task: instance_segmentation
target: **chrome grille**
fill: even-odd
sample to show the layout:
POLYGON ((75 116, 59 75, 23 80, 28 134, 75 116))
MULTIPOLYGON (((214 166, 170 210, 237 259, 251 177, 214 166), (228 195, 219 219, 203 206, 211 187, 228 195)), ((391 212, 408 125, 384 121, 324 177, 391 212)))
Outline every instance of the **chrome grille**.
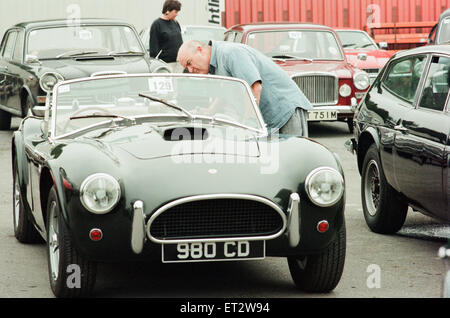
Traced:
POLYGON ((268 236, 276 234, 283 229, 284 222, 282 217, 276 210, 264 203, 251 200, 225 198, 227 199, 212 199, 186 202, 172 207, 158 215, 150 224, 149 233, 152 237, 158 240, 223 238, 261 236, 268 236))
POLYGON ((333 105, 337 104, 338 100, 338 82, 336 76, 324 75, 301 75, 299 76, 293 76, 292 78, 297 85, 302 91, 308 99, 313 105, 333 105))

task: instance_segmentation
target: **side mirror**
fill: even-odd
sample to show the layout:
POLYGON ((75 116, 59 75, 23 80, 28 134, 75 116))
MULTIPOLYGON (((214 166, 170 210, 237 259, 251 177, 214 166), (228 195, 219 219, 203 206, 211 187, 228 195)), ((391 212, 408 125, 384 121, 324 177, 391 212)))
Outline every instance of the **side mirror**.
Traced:
POLYGON ((379 44, 378 44, 380 49, 387 50, 388 48, 388 43, 386 42, 379 42, 379 44))

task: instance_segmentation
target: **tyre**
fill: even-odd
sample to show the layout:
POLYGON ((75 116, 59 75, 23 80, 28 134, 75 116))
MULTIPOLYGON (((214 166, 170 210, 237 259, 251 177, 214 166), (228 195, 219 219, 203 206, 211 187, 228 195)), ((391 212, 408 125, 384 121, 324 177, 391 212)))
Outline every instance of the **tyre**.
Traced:
POLYGON ((11 126, 11 113, 7 112, 3 110, 0 110, 0 130, 9 130, 11 126))
POLYGON ((353 133, 354 131, 354 125, 353 127, 354 122, 353 118, 347 118, 347 122, 348 128, 350 133, 353 133))
POLYGON ((367 152, 364 159, 362 168, 361 189, 361 193, 364 217, 368 226, 373 232, 383 234, 391 234, 397 232, 403 225, 407 216, 408 205, 400 201, 395 190, 387 183, 376 146, 373 144, 367 152))
POLYGON ((327 293, 332 291, 337 285, 341 278, 345 262, 346 244, 346 237, 345 224, 339 231, 335 239, 325 250, 318 254, 305 255, 293 257, 288 257, 288 263, 291 276, 295 284, 298 289, 306 292, 321 293, 327 293))
POLYGON ((92 291, 95 284, 96 276, 96 263, 86 260, 77 250, 74 246, 72 241, 71 236, 60 212, 60 206, 56 191, 53 186, 49 194, 47 209, 47 244, 48 266, 50 285, 53 292, 56 297, 81 297, 89 295, 92 291))
POLYGON ((19 175, 18 173, 17 162, 15 159, 13 170, 13 216, 14 234, 17 240, 22 243, 42 243, 43 240, 31 221, 26 210, 25 210, 21 193, 20 188, 19 175))

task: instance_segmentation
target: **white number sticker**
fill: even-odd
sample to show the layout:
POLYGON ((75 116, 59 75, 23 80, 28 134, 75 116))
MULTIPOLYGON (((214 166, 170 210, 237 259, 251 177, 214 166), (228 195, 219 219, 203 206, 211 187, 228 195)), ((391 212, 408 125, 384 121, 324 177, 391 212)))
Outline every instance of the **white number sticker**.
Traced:
POLYGON ((162 94, 166 94, 172 92, 173 92, 173 87, 172 80, 169 78, 150 78, 149 80, 148 78, 149 86, 149 90, 152 92, 162 94))

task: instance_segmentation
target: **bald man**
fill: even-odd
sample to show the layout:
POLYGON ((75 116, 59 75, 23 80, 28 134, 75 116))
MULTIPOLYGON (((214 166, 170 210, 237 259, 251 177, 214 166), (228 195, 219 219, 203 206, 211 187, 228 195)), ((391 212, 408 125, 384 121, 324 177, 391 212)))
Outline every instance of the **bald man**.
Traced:
POLYGON ((191 73, 204 74, 211 74, 234 77, 246 81, 251 88, 270 133, 278 132, 284 134, 308 136, 307 111, 313 108, 311 104, 288 74, 270 59, 260 52, 244 44, 218 41, 210 41, 209 45, 198 41, 192 40, 184 43, 180 48, 178 54, 178 62, 191 73))

